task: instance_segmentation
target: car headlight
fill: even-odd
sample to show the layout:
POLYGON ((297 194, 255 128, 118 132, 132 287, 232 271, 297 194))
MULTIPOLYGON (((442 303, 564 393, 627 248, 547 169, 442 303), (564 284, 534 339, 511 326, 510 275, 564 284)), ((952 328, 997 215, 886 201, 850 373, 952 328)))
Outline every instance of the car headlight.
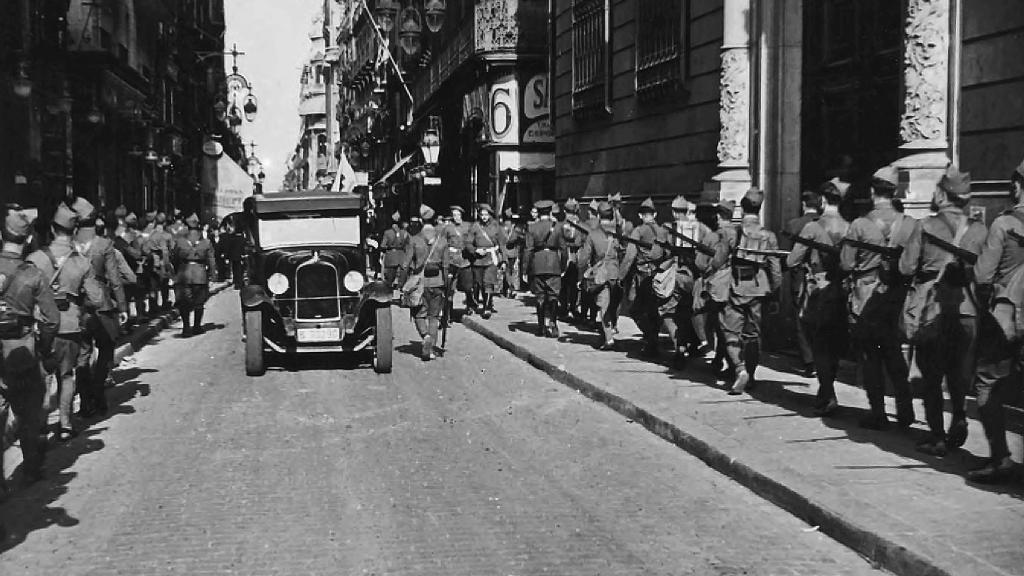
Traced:
POLYGON ((350 292, 359 292, 363 287, 365 283, 365 279, 361 273, 357 271, 349 271, 345 276, 343 280, 344 287, 350 292))
POLYGON ((286 292, 289 287, 289 282, 286 276, 281 273, 274 273, 268 278, 267 283, 268 289, 275 295, 280 295, 286 292))

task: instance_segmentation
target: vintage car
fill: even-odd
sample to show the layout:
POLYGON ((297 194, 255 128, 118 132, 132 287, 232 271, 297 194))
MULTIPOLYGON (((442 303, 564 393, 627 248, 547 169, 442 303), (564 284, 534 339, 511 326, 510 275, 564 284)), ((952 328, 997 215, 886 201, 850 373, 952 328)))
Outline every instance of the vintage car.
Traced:
POLYGON ((390 373, 392 365, 392 290, 381 281, 367 281, 364 245, 362 199, 358 195, 303 192, 255 196, 255 228, 252 235, 255 246, 251 256, 249 282, 241 291, 245 336, 245 363, 247 375, 261 375, 265 370, 266 353, 292 356, 311 353, 371 353, 373 366, 378 373, 390 373))

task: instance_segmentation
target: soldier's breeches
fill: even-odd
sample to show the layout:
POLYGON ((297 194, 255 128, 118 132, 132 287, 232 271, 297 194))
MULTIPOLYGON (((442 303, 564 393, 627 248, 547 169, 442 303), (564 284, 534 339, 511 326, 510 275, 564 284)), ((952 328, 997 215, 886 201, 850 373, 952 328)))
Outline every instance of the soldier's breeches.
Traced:
POLYGON ((732 366, 737 367, 746 366, 748 373, 757 365, 760 345, 762 304, 760 299, 750 299, 745 302, 729 302, 722 309, 719 315, 719 321, 725 341, 727 356, 732 366))
POLYGON ((872 413, 878 416, 885 416, 885 391, 886 373, 892 381, 898 413, 908 415, 912 412, 912 398, 908 382, 909 368, 903 354, 901 344, 893 331, 879 331, 878 337, 870 340, 861 339, 856 343, 861 385, 865 389, 872 413))
POLYGON ((1006 437, 1005 405, 1019 396, 1024 385, 1024 350, 1020 345, 1012 347, 1003 343, 999 345, 991 345, 979 346, 978 365, 974 382, 977 390, 978 412, 990 446, 991 457, 995 460, 1001 459, 1010 455, 1006 437))
POLYGON ((499 291, 499 278, 497 266, 493 265, 487 266, 475 266, 471 267, 473 276, 473 285, 475 290, 484 294, 493 294, 499 291))
MULTIPOLYGON (((42 457, 39 433, 41 425, 42 405, 46 389, 39 363, 33 363, 25 369, 17 371, 6 370, 0 378, 0 431, 6 430, 8 417, 13 413, 17 420, 16 435, 20 442, 25 469, 34 473, 39 470, 42 463, 42 457)), ((0 345, 5 345, 13 341, 4 340, 0 345)), ((0 454, 0 470, 3 464, 2 454, 0 454)))
MULTIPOLYGON (((835 390, 834 385, 841 357, 844 353, 846 345, 845 326, 818 328, 810 342, 813 361, 819 385, 817 395, 817 399, 826 401, 835 398, 835 390)), ((812 332, 805 327, 806 334, 812 332)))
POLYGON ((115 349, 115 340, 118 333, 118 320, 116 312, 98 312, 88 318, 79 357, 78 363, 80 378, 77 387, 79 394, 84 400, 102 405, 105 403, 105 382, 112 366, 115 349), (90 364, 93 346, 98 353, 95 365, 90 364))
POLYGON ((59 386, 59 412, 60 424, 62 428, 71 428, 71 415, 73 398, 76 391, 75 382, 75 370, 77 366, 82 345, 82 336, 77 334, 62 334, 57 336, 54 342, 54 354, 58 361, 56 371, 54 375, 57 379, 59 386))
POLYGON ((443 286, 429 286, 424 288, 421 305, 415 308, 413 312, 414 318, 418 320, 425 320, 431 318, 438 319, 442 316, 445 302, 445 290, 443 286))
POLYGON ((973 317, 951 317, 942 319, 941 340, 919 344, 916 348, 917 363, 921 371, 923 386, 923 396, 926 419, 931 432, 937 438, 944 438, 944 405, 942 389, 943 377, 946 381, 951 401, 953 421, 966 421, 965 403, 967 390, 974 376, 977 328, 977 319, 973 317))
POLYGON ((204 306, 209 297, 209 284, 180 284, 175 286, 175 301, 180 311, 186 311, 201 308, 204 306))
MULTIPOLYGON (((392 287, 396 286, 396 284, 398 277, 399 267, 391 267, 389 266, 384 268, 384 281, 386 285, 392 287)), ((399 283, 398 286, 402 286, 399 283)))

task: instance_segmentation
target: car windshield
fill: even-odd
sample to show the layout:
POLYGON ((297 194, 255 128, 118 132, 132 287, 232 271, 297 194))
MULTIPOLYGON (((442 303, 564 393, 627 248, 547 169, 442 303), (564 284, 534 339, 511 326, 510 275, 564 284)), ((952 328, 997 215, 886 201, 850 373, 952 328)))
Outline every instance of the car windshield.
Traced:
POLYGON ((335 245, 339 244, 356 245, 361 244, 360 221, 359 216, 331 216, 277 215, 272 219, 261 219, 259 223, 259 242, 261 247, 265 249, 293 246, 335 245))

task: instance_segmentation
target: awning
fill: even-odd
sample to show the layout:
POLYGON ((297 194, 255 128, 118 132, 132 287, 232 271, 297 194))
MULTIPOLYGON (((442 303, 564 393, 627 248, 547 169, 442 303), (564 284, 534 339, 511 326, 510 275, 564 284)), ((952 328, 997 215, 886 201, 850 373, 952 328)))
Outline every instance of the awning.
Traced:
POLYGON ((398 162, 381 178, 373 185, 375 186, 382 183, 386 181, 412 159, 415 153, 407 155, 398 162))
POLYGON ((499 172, 507 170, 518 171, 535 171, 554 170, 555 162, 553 152, 523 152, 512 150, 500 150, 497 152, 498 168, 499 172))
POLYGON ((324 94, 307 97, 299 103, 299 116, 316 115, 326 115, 326 99, 324 94))
POLYGON ((203 160, 202 185, 204 198, 205 218, 215 217, 219 220, 232 213, 242 211, 242 204, 245 199, 253 194, 254 183, 252 177, 248 174, 225 153, 216 158, 205 154, 203 160))

